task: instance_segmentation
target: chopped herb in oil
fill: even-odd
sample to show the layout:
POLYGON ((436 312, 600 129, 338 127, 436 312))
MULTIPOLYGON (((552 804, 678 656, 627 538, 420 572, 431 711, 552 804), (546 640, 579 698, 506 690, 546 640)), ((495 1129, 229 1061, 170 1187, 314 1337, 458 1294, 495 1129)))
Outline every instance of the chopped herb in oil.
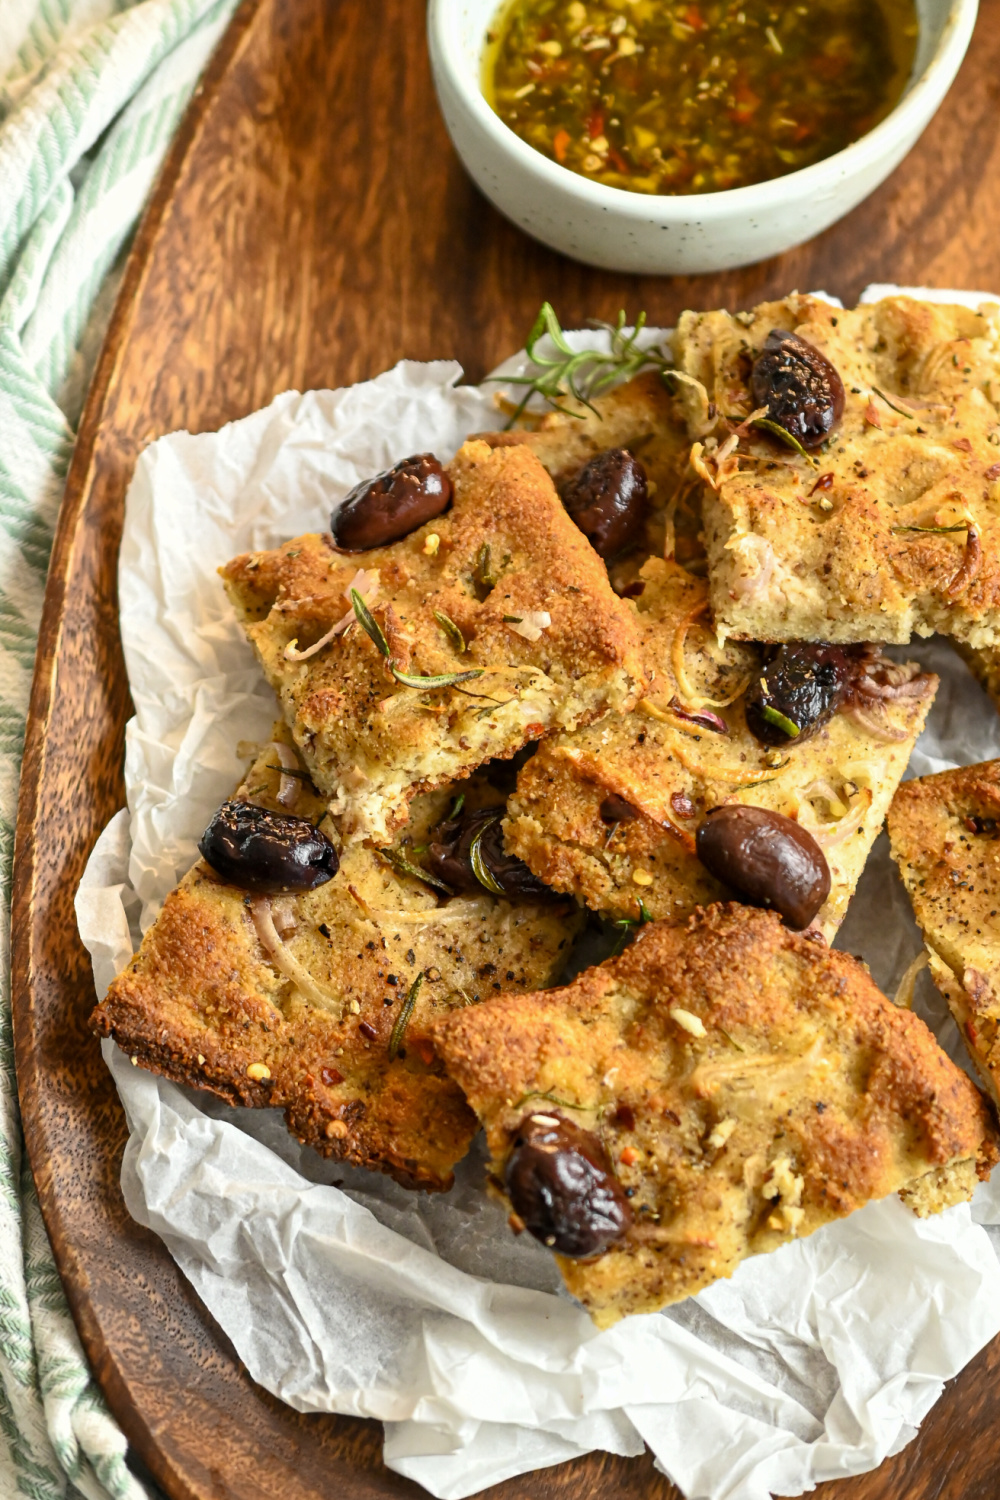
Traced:
POLYGON ((813 4, 750 0, 514 0, 501 11, 487 39, 483 92, 503 121, 532 146, 569 169, 607 185, 650 194, 709 193, 773 179, 824 159, 871 130, 897 103, 910 76, 919 34, 915 0, 814 0, 813 4))

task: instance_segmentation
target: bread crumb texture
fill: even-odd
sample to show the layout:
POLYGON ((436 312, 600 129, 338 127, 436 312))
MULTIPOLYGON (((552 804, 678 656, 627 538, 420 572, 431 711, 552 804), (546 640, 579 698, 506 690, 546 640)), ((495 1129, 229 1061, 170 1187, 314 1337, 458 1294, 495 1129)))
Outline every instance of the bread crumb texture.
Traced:
MULTIPOLYGON (((507 989, 533 990, 550 982, 563 963, 580 921, 570 905, 462 896, 441 905, 427 885, 394 869, 382 854, 359 843, 343 847, 338 875, 309 894, 255 897, 225 882, 200 860, 170 895, 137 953, 93 1013, 92 1024, 140 1064, 178 1082, 214 1092, 233 1104, 281 1108, 295 1137, 326 1155, 390 1175, 407 1187, 446 1190, 477 1126, 458 1086, 446 1076, 430 1038, 431 1023, 451 1010, 507 989), (424 978, 394 1058, 389 1047, 411 988, 419 974, 424 978)), ((281 765, 270 746, 259 755, 241 790, 260 805, 321 820, 326 804, 307 782, 290 810, 279 803, 281 765)), ((415 799, 413 829, 419 838, 444 816, 452 797, 444 790, 415 799)), ((503 800, 479 777, 465 784, 470 807, 503 800)))
POLYGON ((1000 308, 988 303, 977 311, 896 297, 847 311, 812 297, 794 295, 744 314, 684 313, 675 336, 676 362, 690 381, 682 387, 696 466, 703 478, 702 499, 716 625, 721 635, 757 640, 908 641, 912 634, 947 633, 975 648, 996 646, 1000 633, 1000 308), (838 371, 846 391, 843 417, 812 463, 753 428, 740 437, 737 449, 715 460, 732 427, 750 417, 755 407, 749 384, 753 361, 772 330, 791 330, 821 351, 838 371))
POLYGON ((627 1314, 654 1311, 732 1273, 747 1256, 771 1250, 890 1193, 905 1189, 918 1212, 934 1211, 969 1197, 978 1169, 984 1172, 996 1157, 988 1111, 974 1084, 944 1055, 922 1020, 883 997, 860 962, 790 930, 773 914, 724 904, 696 914, 685 925, 650 924, 621 958, 590 970, 566 988, 528 995, 506 995, 435 1022, 431 1029, 440 1056, 486 1128, 497 1191, 518 1125, 532 1109, 560 1113, 600 1135, 633 1208, 634 1221, 623 1239, 596 1260, 557 1259, 567 1287, 603 1328, 627 1314))
POLYGON ((311 774, 348 831, 386 841, 405 821, 412 796, 461 778, 490 758, 511 756, 532 740, 632 706, 644 688, 634 607, 611 590, 605 566, 567 514, 543 465, 526 445, 496 448, 475 439, 465 444, 448 469, 455 490, 452 508, 395 544, 353 555, 338 552, 327 534, 302 535, 274 551, 242 555, 221 570, 224 582, 311 774), (398 670, 409 675, 451 675, 481 668, 483 675, 452 686, 424 689, 399 683, 368 634, 354 621, 306 661, 293 658, 320 641, 349 610, 352 585, 366 596, 398 670), (515 628, 529 615, 550 619, 530 640, 515 628))
POLYGON ((922 693, 885 703, 885 727, 899 741, 889 741, 843 711, 813 734, 778 751, 761 746, 747 727, 743 694, 762 669, 761 648, 733 641, 719 647, 710 623, 707 583, 672 562, 653 558, 642 567, 643 591, 637 602, 643 662, 651 687, 635 711, 546 739, 521 771, 505 825, 506 845, 552 888, 570 893, 590 907, 620 917, 639 917, 639 897, 654 919, 685 919, 696 907, 731 895, 695 856, 695 831, 706 811, 723 803, 757 805, 797 819, 822 845, 831 869, 831 895, 816 919, 828 939, 836 932, 935 695, 937 677, 922 678, 922 693), (609 795, 628 805, 621 820, 601 814, 609 795), (707 709, 718 728, 697 721, 697 711, 707 709))
POLYGON ((966 1046, 995 1102, 1000 1104, 1000 762, 996 760, 908 781, 899 787, 887 818, 891 847, 925 940, 932 976, 949 1004, 966 1046))

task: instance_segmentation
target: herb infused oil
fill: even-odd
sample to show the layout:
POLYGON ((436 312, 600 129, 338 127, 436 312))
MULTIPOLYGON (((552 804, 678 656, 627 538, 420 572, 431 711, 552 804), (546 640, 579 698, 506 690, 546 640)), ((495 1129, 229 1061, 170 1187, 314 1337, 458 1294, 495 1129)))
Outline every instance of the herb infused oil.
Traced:
POLYGON ((735 188, 782 176, 835 153, 872 129, 896 105, 910 77, 919 28, 914 0, 812 0, 808 3, 777 4, 772 0, 700 0, 696 3, 668 3, 664 0, 513 0, 500 14, 487 38, 483 92, 501 119, 532 147, 569 169, 607 185, 647 194, 694 194, 735 188))

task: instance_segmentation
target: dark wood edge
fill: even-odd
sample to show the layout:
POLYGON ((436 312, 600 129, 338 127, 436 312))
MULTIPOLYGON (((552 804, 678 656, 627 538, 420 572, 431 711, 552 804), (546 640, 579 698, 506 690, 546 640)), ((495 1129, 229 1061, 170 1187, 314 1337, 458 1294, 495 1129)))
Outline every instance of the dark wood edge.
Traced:
MULTIPOLYGON (((64 489, 49 566, 26 727, 14 843, 11 921, 11 990, 17 1084, 21 1113, 37 1121, 41 1118, 39 1062, 33 995, 33 907, 40 831, 36 825, 38 790, 45 772, 47 731, 57 683, 65 598, 65 582, 94 480, 94 451, 109 396, 128 340, 151 252, 178 181, 215 100, 218 87, 246 41, 263 0, 242 0, 191 98, 137 230, 108 330, 92 379, 64 489)), ((85 1279, 79 1274, 67 1225, 62 1222, 49 1168, 50 1144, 39 1126, 25 1131, 25 1144, 43 1215, 67 1299, 87 1358, 112 1412, 153 1477, 179 1500, 196 1499, 186 1483, 166 1462, 158 1439, 140 1419, 92 1308, 85 1279)))

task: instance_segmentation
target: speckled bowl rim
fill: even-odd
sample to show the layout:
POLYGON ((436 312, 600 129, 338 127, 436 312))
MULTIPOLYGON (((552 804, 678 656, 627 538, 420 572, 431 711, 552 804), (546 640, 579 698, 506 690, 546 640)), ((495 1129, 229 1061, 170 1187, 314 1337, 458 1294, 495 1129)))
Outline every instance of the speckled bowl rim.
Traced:
POLYGON ((916 138, 935 113, 955 78, 971 40, 980 0, 953 0, 933 54, 922 72, 889 115, 863 137, 824 160, 767 182, 707 194, 647 195, 594 182, 550 160, 521 139, 499 117, 484 98, 479 81, 479 56, 473 78, 458 25, 448 23, 465 0, 429 0, 427 25, 432 49, 475 121, 513 161, 516 166, 559 195, 574 198, 580 206, 637 221, 669 225, 730 219, 741 212, 757 214, 786 205, 791 198, 816 196, 858 176, 890 156, 911 134, 916 138))

